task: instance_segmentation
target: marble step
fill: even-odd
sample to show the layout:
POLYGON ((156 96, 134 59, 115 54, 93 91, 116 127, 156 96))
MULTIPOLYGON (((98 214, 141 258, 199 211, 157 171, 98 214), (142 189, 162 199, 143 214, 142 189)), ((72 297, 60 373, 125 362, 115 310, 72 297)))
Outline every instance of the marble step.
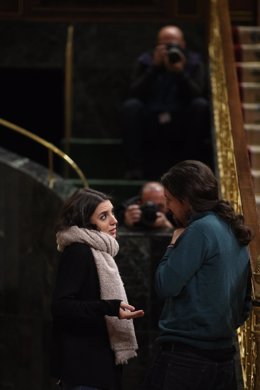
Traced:
POLYGON ((255 194, 259 194, 260 196, 260 169, 256 170, 258 169, 251 169, 251 173, 254 186, 254 190, 255 194))
POLYGON ((260 62, 238 62, 237 61, 236 66, 238 77, 239 82, 253 82, 260 83, 260 62))
MULTIPOLYGON (((116 205, 118 205, 127 199, 138 194, 142 185, 146 182, 142 180, 127 180, 105 179, 88 179, 88 186, 97 190, 102 191, 111 196, 116 205)), ((70 185, 77 187, 81 187, 82 185, 81 181, 78 179, 71 178, 66 180, 70 185)))
POLYGON ((246 132, 247 139, 247 143, 250 145, 260 145, 260 124, 244 124, 244 128, 246 132))
POLYGON ((254 44, 259 43, 260 43, 260 27, 258 26, 234 26, 233 29, 233 39, 234 43, 254 44))
POLYGON ((87 178, 118 179, 122 179, 124 176, 126 168, 122 142, 122 140, 118 138, 71 138, 69 146, 66 148, 66 141, 62 139, 62 148, 79 166, 85 174, 87 178))
POLYGON ((256 171, 260 170, 260 145, 248 145, 249 154, 250 158, 251 165, 251 169, 256 171))
POLYGON ((242 103, 242 107, 244 119, 244 123, 249 124, 260 124, 260 102, 258 103, 242 103))
POLYGON ((234 45, 234 50, 235 58, 237 62, 256 62, 260 61, 260 43, 256 44, 244 44, 234 45))
POLYGON ((239 86, 240 86, 240 92, 241 100, 245 103, 260 103, 260 82, 241 82, 239 86))
POLYGON ((246 133, 247 141, 248 145, 260 145, 260 124, 253 124, 247 123, 243 125, 246 133))
POLYGON ((255 196, 256 202, 256 206, 258 214, 259 220, 260 218, 260 194, 255 196))

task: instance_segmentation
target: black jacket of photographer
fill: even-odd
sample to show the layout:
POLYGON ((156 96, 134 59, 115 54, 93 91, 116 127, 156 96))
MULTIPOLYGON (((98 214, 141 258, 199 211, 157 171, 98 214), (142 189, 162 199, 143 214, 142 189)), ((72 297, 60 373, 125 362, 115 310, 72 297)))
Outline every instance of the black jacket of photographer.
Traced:
POLYGON ((143 53, 138 59, 134 70, 130 87, 130 95, 142 101, 151 111, 158 112, 177 112, 185 108, 194 98, 206 96, 207 75, 205 65, 199 53, 185 49, 183 52, 186 58, 186 63, 183 71, 179 72, 170 72, 162 66, 155 66, 153 63, 153 51, 143 53))

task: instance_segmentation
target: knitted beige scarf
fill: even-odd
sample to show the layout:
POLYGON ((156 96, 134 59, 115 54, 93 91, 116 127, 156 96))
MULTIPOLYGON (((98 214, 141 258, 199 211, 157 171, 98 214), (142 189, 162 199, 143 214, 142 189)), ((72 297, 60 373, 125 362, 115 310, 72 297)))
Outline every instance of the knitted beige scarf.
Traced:
MULTIPOLYGON (((59 251, 63 251, 65 247, 75 242, 79 242, 89 245, 92 251, 97 269, 99 279, 101 299, 107 300, 112 299, 119 299, 127 303, 126 293, 118 269, 113 257, 118 253, 119 247, 118 243, 115 238, 105 233, 94 230, 90 230, 73 226, 65 230, 58 232, 56 236, 59 251)), ((138 347, 135 335, 133 321, 110 316, 105 316, 111 347, 115 354, 115 360, 116 364, 126 364, 129 358, 137 356, 136 351, 138 347)))

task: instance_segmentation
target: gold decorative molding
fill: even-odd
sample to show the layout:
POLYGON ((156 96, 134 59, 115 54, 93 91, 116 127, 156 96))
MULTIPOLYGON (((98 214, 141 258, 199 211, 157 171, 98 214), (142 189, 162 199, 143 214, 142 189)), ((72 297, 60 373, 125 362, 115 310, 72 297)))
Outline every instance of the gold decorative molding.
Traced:
POLYGON ((14 16, 17 17, 22 15, 24 10, 24 1, 22 0, 0 0, 0 16, 3 15, 7 15, 5 16, 10 17, 14 16))
MULTIPOLYGON (((227 0, 211 0, 209 35, 209 56, 213 114, 215 133, 218 173, 220 184, 222 197, 230 201, 237 212, 242 213, 248 211, 250 218, 256 218, 252 211, 254 205, 247 204, 248 208, 243 209, 245 205, 245 201, 248 203, 251 199, 246 199, 245 192, 253 201, 253 189, 250 187, 251 181, 247 179, 246 184, 241 184, 241 177, 250 176, 250 171, 247 160, 248 156, 245 152, 246 147, 245 140, 243 141, 244 133, 241 131, 240 142, 236 144, 237 139, 233 138, 234 134, 239 137, 238 133, 235 133, 233 126, 237 127, 236 131, 243 127, 242 118, 240 123, 234 121, 234 116, 239 117, 237 110, 241 110, 239 103, 236 107, 234 103, 238 95, 238 88, 229 85, 238 81, 233 76, 234 60, 232 56, 227 57, 227 52, 229 55, 232 46, 226 43, 231 39, 231 31, 230 26, 224 28, 222 24, 231 22, 222 15, 228 16, 227 0), (240 151, 245 157, 241 163, 239 152, 239 146, 244 148, 240 151), (239 170, 243 169, 243 174, 239 170)), ((260 268, 259 259, 258 244, 254 239, 250 245, 250 251, 252 274, 253 297, 254 303, 250 317, 242 327, 238 330, 238 338, 240 350, 241 363, 244 386, 244 390, 260 390, 260 307, 258 306, 259 294, 259 274, 260 268)), ((259 231, 259 220, 255 225, 259 231)))
MULTIPOLYGON (((188 20, 204 22, 208 2, 205 0, 170 0, 126 0, 122 1, 118 0, 66 0, 62 1, 58 0, 10 0, 18 2, 22 7, 22 13, 19 12, 19 18, 29 20, 49 20, 66 21, 70 23, 76 21, 121 21, 123 20, 128 21, 132 20, 141 21, 165 21, 169 22, 169 18, 177 19, 183 21, 188 20)), ((3 19, 11 16, 0 7, 0 18, 3 19)), ((8 3, 9 0, 0 0, 8 3)))
POLYGON ((241 207, 241 199, 239 189, 235 159, 234 154, 234 148, 231 129, 231 124, 227 91, 227 81, 225 75, 222 39, 220 35, 220 22, 217 13, 216 0, 211 2, 212 6, 211 10, 210 37, 209 48, 210 66, 211 84, 213 108, 217 158, 217 163, 221 188, 221 195, 226 199, 230 200, 237 212, 242 212, 241 207))

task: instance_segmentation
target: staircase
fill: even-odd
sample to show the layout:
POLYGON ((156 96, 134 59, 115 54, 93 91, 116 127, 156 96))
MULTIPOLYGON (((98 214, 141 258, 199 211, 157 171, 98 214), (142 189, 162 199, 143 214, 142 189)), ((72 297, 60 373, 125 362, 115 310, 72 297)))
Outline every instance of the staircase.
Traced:
MULTIPOLYGON (((93 188, 104 192, 112 196, 115 204, 119 204, 124 200, 139 193, 140 188, 144 181, 140 180, 125 180, 124 177, 126 168, 122 142, 122 139, 118 138, 71 138, 68 146, 63 139, 61 149, 65 151, 80 167, 86 176, 89 186, 93 188)), ((70 176, 67 180, 77 187, 82 184, 76 177, 70 176)))
POLYGON ((251 172, 253 180, 255 192, 257 207, 260 217, 260 27, 244 26, 233 27, 233 37, 236 63, 240 92, 244 121, 244 128, 247 134, 248 148, 251 165, 251 172))

